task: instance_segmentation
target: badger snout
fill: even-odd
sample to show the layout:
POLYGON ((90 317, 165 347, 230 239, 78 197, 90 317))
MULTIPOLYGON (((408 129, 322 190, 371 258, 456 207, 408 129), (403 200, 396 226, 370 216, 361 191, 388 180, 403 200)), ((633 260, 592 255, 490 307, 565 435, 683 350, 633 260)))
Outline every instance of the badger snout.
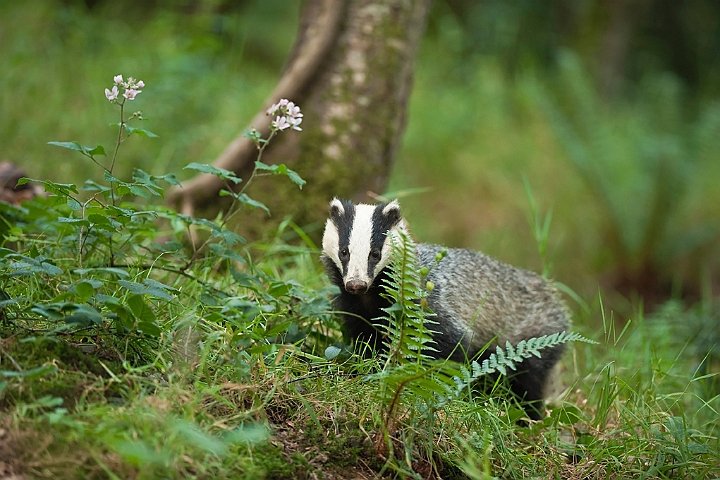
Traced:
POLYGON ((345 288, 349 293, 354 294, 359 294, 367 292, 368 288, 368 283, 360 279, 354 278, 356 279, 351 279, 345 282, 345 288))

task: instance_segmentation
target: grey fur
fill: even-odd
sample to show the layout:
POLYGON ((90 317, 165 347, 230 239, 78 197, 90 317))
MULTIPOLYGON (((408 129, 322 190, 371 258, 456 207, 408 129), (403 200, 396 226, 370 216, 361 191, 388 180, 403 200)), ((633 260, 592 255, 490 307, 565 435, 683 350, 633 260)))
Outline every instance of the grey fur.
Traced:
POLYGON ((513 267, 480 253, 465 249, 447 249, 447 256, 435 267, 435 256, 444 248, 436 245, 417 244, 417 254, 420 265, 432 268, 427 278, 436 285, 427 302, 435 313, 441 326, 452 326, 459 329, 470 329, 474 335, 469 345, 470 350, 476 351, 497 336, 497 342, 503 347, 506 341, 515 344, 522 340, 566 330, 569 324, 565 309, 558 299, 556 289, 548 282, 532 272, 513 267))

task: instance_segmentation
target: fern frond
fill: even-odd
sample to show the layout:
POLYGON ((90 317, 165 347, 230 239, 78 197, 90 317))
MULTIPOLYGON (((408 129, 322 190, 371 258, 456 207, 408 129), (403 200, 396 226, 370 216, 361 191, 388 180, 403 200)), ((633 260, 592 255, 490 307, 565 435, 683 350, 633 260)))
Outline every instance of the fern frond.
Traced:
POLYGON ((507 376, 507 369, 517 371, 516 365, 533 356, 541 358, 540 350, 553 347, 573 341, 578 341, 595 344, 598 343, 577 333, 565 331, 551 334, 520 341, 515 347, 507 341, 504 349, 499 346, 496 347, 496 351, 480 363, 476 361, 471 362, 472 374, 465 368, 461 368, 462 376, 456 376, 455 382, 458 387, 458 393, 480 377, 498 372, 507 376))
POLYGON ((410 361, 428 360, 432 357, 428 353, 434 351, 431 324, 437 323, 431 318, 435 315, 423 306, 423 301, 429 294, 424 287, 416 253, 416 244, 407 234, 401 233, 397 236, 391 236, 392 251, 388 277, 385 282, 385 296, 392 304, 383 310, 386 315, 380 319, 390 344, 385 358, 388 365, 400 365, 410 361))

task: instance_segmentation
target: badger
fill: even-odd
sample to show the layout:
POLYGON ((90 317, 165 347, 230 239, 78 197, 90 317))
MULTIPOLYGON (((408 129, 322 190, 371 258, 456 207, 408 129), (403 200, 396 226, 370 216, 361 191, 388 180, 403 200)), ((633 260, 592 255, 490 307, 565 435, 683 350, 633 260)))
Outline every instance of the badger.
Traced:
MULTIPOLYGON (((545 279, 529 271, 513 267, 475 251, 419 243, 416 250, 419 266, 429 268, 427 280, 435 285, 427 298, 428 307, 435 315, 432 351, 427 352, 434 357, 462 362, 487 358, 496 345, 505 346, 507 341, 514 345, 523 340, 568 330, 568 315, 553 286, 545 279), (436 254, 446 250, 446 255, 437 263, 436 254)), ((382 309, 389 306, 389 301, 382 296, 392 250, 391 235, 398 239, 400 232, 408 234, 408 227, 397 200, 377 205, 357 204, 335 198, 329 204, 329 215, 323 235, 321 260, 331 282, 340 288, 332 306, 342 315, 346 334, 356 343, 365 343, 375 350, 386 348, 382 341, 383 330, 377 319, 385 314, 382 309)), ((522 362, 509 377, 510 390, 525 404, 526 414, 533 419, 540 419, 543 411, 544 388, 551 371, 563 352, 563 344, 541 350, 541 358, 532 357, 522 362)))

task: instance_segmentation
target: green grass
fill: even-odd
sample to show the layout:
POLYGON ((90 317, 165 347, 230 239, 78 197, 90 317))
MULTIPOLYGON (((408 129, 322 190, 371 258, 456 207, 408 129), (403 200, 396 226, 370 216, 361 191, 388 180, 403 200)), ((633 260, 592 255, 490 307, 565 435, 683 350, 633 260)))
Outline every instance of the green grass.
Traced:
MULTIPOLYGON (((713 299, 711 278, 694 306, 671 300, 645 316, 637 304, 613 303, 628 313, 620 316, 593 298, 600 274, 618 264, 619 254, 606 245, 606 229, 623 230, 649 209, 642 204, 613 225, 612 212, 596 196, 606 187, 589 184, 567 146, 608 153, 592 160, 604 174, 630 178, 609 190, 618 197, 652 179, 623 154, 654 135, 652 101, 640 98, 582 115, 582 101, 593 102, 592 92, 574 98, 569 92, 584 85, 571 68, 550 79, 531 69, 510 80, 492 58, 474 58, 461 68, 441 47, 453 42, 453 25, 425 42, 419 62, 406 138, 390 185, 395 191, 430 185, 431 192, 402 199, 418 239, 476 248, 538 271, 544 269, 528 221, 528 199, 522 181, 526 177, 541 214, 553 206, 547 258, 555 277, 581 292, 590 305, 577 311, 575 329, 601 345, 573 344, 562 361, 561 382, 546 420, 524 428, 514 422, 518 407, 497 397, 458 398, 432 413, 411 395, 406 396, 386 448, 378 450, 385 423, 380 410, 381 386, 366 375, 378 370, 378 359, 362 360, 345 352, 331 361, 323 355, 328 346, 344 347, 336 318, 329 313, 331 290, 317 260, 318 249, 299 238, 291 221, 260 239, 201 256, 179 275, 191 254, 183 243, 183 219, 157 209, 170 223, 159 224, 141 215, 111 233, 95 230, 78 253, 78 225, 56 220, 80 215, 62 197, 1 209, 0 302, 0 463, 5 469, 34 478, 372 478, 381 473, 386 478, 713 478, 720 477, 720 395, 717 342, 720 306, 713 299), (576 127, 585 119, 598 123, 604 138, 581 137, 578 144, 565 137, 543 102, 549 102, 576 127), (119 272, 77 270, 106 266, 110 250, 117 256, 119 272), (152 245, 160 236, 179 240, 176 251, 152 245), (593 143, 618 145, 603 151, 593 143)), ((158 175, 180 170, 187 162, 210 162, 237 133, 271 89, 292 40, 297 13, 268 2, 251 3, 247 10, 218 17, 208 12, 133 11, 111 3, 89 13, 77 5, 7 2, 0 4, 0 88, 0 129, 4 159, 16 161, 33 177, 66 183, 103 178, 84 157, 45 143, 52 140, 112 145, 115 133, 105 125, 117 119, 101 92, 116 73, 139 76, 148 85, 135 104, 151 118, 141 126, 160 135, 159 141, 133 137, 124 144, 117 175, 128 179, 134 166, 158 175)), ((672 151, 693 152, 695 166, 670 230, 683 230, 717 216, 715 109, 707 108, 692 119, 693 149, 672 151)), ((666 268, 698 274, 696 253, 666 268)), ((668 94, 666 105, 681 107, 684 99, 668 94)), ((127 203, 122 207, 145 212, 146 206, 127 203)), ((703 255, 712 256, 714 245, 703 243, 703 255)), ((115 221, 132 217, 117 211, 115 221)))
MULTIPOLYGON (((0 370, 1 447, 9 471, 35 478, 356 478, 361 477, 442 478, 712 478, 720 473, 720 390, 716 372, 718 355, 695 340, 717 326, 717 306, 710 301, 689 312, 672 302, 649 319, 640 314, 628 325, 604 313, 600 345, 573 344, 563 362, 562 385, 543 421, 524 426, 517 423, 519 408, 498 393, 456 397, 436 404, 422 393, 423 387, 404 388, 400 403, 389 408, 387 391, 403 372, 372 376, 384 361, 342 354, 328 361, 323 354, 328 346, 343 348, 336 319, 329 314, 328 291, 313 248, 292 246, 276 238, 240 248, 240 259, 219 248, 200 256, 179 274, 189 252, 167 250, 157 257, 151 242, 171 232, 158 232, 152 216, 131 214, 141 220, 108 233, 85 231, 82 224, 56 220, 68 216, 68 202, 49 198, 26 203, 23 209, 5 208, 3 218, 15 218, 14 228, 5 232, 6 248, 0 251, 0 289, 3 293, 0 370), (110 250, 114 258, 131 260, 106 269, 110 250), (263 250, 262 258, 250 263, 249 249, 263 250), (81 233, 88 246, 78 253, 76 237, 81 233), (670 334, 677 323, 686 325, 684 335, 670 334)), ((148 207, 124 203, 125 211, 142 212, 148 207)))

